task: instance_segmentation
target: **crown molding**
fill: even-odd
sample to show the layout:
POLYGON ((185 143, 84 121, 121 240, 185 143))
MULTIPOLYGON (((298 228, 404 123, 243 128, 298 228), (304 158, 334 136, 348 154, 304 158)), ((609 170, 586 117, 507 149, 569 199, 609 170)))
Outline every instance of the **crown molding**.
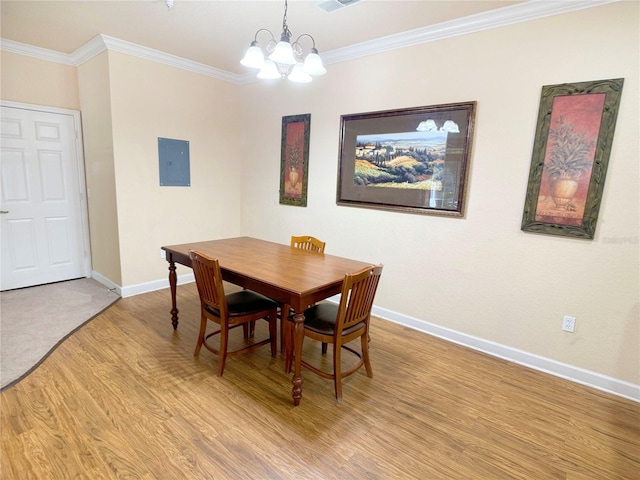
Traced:
POLYGON ((496 28, 507 26, 612 3, 620 0, 564 0, 558 1, 530 0, 527 2, 505 7, 445 22, 387 36, 322 53, 323 63, 330 64, 355 59, 411 46, 496 28))
POLYGON ((75 66, 71 55, 51 50, 33 46, 12 40, 2 38, 0 41, 0 50, 21 55, 28 56, 39 59, 57 63, 75 66))
POLYGON ((70 55, 75 66, 79 66, 103 52, 107 50, 103 35, 98 35, 82 46, 70 55))
POLYGON ((207 76, 234 83, 238 83, 240 75, 229 72, 210 66, 156 50, 104 35, 100 36, 107 50, 115 51, 148 60, 207 76))
MULTIPOLYGON (((441 23, 387 36, 322 53, 324 64, 333 64, 416 45, 534 20, 617 2, 621 0, 530 0, 530 1, 441 23)), ((66 54, 5 39, 0 39, 0 50, 28 56, 48 61, 75 66, 79 66, 106 50, 111 50, 237 84, 247 84, 257 80, 254 73, 236 74, 126 41, 104 35, 98 35, 71 54, 66 54)))

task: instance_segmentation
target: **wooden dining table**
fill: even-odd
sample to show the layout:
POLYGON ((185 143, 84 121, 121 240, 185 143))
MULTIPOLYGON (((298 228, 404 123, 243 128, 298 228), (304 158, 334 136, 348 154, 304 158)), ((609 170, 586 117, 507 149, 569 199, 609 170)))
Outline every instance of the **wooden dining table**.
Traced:
POLYGON ((192 267, 188 251, 195 250, 218 259, 224 281, 252 290, 269 297, 284 305, 289 305, 295 311, 294 320, 294 352, 295 356, 292 393, 294 405, 299 405, 302 397, 301 353, 304 335, 304 310, 310 305, 340 293, 345 274, 357 271, 372 264, 347 258, 292 248, 290 246, 250 237, 237 237, 160 247, 166 252, 166 259, 169 264, 169 281, 172 299, 171 320, 175 330, 179 323, 176 299, 177 277, 176 264, 192 267))

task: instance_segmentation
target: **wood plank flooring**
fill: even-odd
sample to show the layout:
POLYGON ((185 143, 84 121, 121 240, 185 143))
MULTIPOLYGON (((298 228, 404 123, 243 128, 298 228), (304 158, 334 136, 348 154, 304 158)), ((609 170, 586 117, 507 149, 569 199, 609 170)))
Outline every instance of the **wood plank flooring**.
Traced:
MULTIPOLYGON (((178 287, 179 327, 175 333, 170 324, 170 293, 165 290, 123 299, 68 338, 29 376, 0 395, 1 479, 386 479, 640 479, 640 404, 497 359, 376 318, 372 320, 371 346, 374 377, 370 380, 362 370, 344 382, 344 402, 336 403, 331 382, 304 371, 303 399, 299 407, 292 406, 290 376, 283 373, 283 354, 271 358, 268 347, 228 359, 224 377, 216 377, 217 357, 203 350, 199 359, 193 357, 199 321, 199 305, 194 283, 178 287)), ((322 362, 319 345, 307 340, 304 355, 322 362)), ((256 335, 265 334, 265 326, 259 324, 256 335)))

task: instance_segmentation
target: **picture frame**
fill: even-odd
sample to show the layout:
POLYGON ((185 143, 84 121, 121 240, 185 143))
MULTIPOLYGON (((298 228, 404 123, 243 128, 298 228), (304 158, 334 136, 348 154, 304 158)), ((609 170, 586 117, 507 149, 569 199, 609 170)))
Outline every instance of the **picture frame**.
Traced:
POLYGON ((538 233, 588 239, 594 238, 611 150, 624 79, 613 79, 543 86, 541 97, 521 229, 526 232, 538 233))
POLYGON ((339 161, 336 201, 338 205, 369 208, 409 213, 463 217, 465 205, 475 117, 476 101, 343 115, 341 119, 339 161))
POLYGON ((311 114, 302 114, 300 115, 282 116, 281 149, 280 184, 280 204, 307 207, 308 168, 309 156, 310 123, 311 114))

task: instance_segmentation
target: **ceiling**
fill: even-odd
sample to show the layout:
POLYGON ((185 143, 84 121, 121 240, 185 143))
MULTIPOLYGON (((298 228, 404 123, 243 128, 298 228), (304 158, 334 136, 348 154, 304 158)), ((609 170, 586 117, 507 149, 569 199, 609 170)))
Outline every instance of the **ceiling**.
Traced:
MULTIPOLYGON (((0 4, 1 38, 70 55, 100 34, 173 55, 235 74, 245 74, 251 70, 238 63, 259 28, 269 28, 277 38, 281 32, 285 1, 263 0, 174 0, 172 8, 168 8, 165 0, 56 1, 2 0, 0 4)), ((320 54, 349 47, 383 37, 429 26, 526 2, 501 0, 497 1, 363 0, 328 14, 318 7, 320 0, 288 0, 287 24, 294 38, 305 32, 313 36, 320 54)), ((304 38, 301 42, 306 50, 309 46, 304 38)))

